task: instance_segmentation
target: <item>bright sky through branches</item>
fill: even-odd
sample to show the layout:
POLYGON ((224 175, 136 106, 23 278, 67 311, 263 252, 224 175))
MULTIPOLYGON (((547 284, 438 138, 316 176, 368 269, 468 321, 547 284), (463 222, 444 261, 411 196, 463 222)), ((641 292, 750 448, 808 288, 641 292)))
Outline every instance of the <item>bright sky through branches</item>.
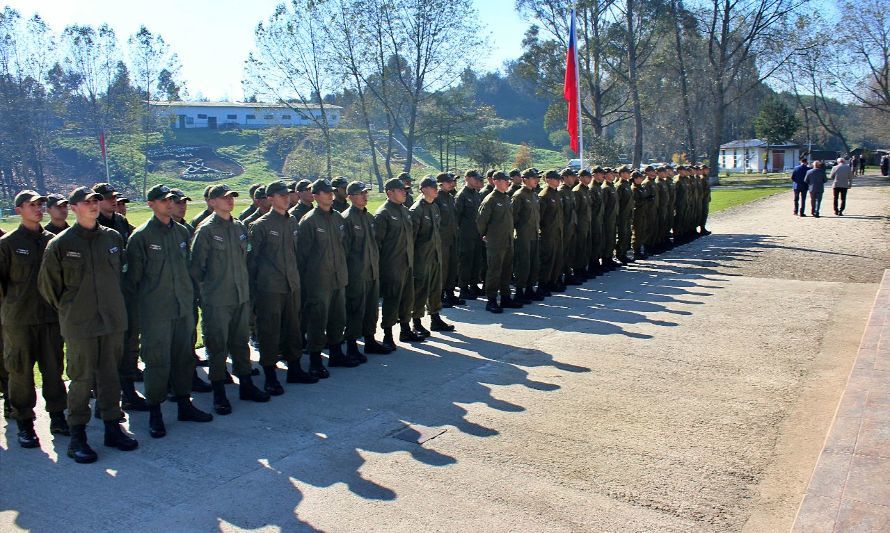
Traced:
MULTIPOLYGON (((13 7, 26 19, 38 12, 57 35, 69 24, 86 24, 97 26, 105 21, 116 31, 121 48, 125 48, 127 38, 145 24, 152 33, 159 33, 179 56, 183 67, 181 75, 186 81, 191 97, 203 96, 212 100, 243 100, 241 85, 244 61, 253 46, 253 32, 257 23, 267 18, 282 0, 253 0, 247 3, 240 0, 155 0, 151 2, 120 2, 116 0, 7 0, 2 3, 13 7)), ((504 61, 520 56, 522 38, 528 24, 520 19, 514 8, 513 0, 474 0, 480 16, 480 27, 491 43, 491 48, 479 65, 480 70, 497 70, 504 61)))

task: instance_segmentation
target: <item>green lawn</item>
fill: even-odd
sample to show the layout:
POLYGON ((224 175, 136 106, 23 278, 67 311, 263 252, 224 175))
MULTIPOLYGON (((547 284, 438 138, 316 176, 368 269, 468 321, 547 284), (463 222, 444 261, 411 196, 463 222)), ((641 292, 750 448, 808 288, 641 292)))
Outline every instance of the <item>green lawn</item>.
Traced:
POLYGON ((751 202, 775 194, 789 191, 790 187, 766 187, 762 188, 740 189, 729 189, 723 190, 718 188, 712 189, 711 196, 710 213, 718 212, 733 207, 751 202))

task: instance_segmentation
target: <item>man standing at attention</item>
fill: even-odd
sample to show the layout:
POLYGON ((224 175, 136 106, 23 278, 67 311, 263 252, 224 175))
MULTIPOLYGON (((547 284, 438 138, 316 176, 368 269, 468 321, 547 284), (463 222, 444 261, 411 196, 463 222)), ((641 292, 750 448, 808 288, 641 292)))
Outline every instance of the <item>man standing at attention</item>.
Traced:
POLYGON ((118 371, 127 323, 127 313, 122 288, 122 274, 126 264, 123 238, 116 232, 98 224, 100 195, 85 187, 78 187, 69 195, 68 202, 76 217, 76 224, 62 232, 47 245, 38 277, 38 284, 41 295, 58 313, 61 333, 67 346, 67 373, 70 380, 68 396, 68 420, 71 435, 67 455, 79 463, 93 463, 98 457, 87 442, 85 428, 91 416, 89 404, 91 390, 95 387, 97 401, 105 426, 104 445, 124 451, 136 450, 139 442, 123 432, 119 422, 122 417, 118 371))
POLYGON ((64 416, 67 396, 62 378, 63 358, 63 341, 60 333, 57 312, 40 296, 37 285, 37 277, 46 245, 54 235, 40 227, 43 216, 45 197, 31 190, 23 190, 14 199, 15 210, 22 220, 18 228, 0 238, 0 313, 4 343, 3 363, 9 374, 8 382, 9 398, 18 427, 18 442, 22 448, 38 448, 40 444, 34 429, 36 394, 34 375, 35 362, 39 367, 43 382, 42 390, 46 409, 50 416, 50 433, 68 435, 69 429, 64 416))
POLYGON ((171 216, 175 194, 166 185, 156 185, 147 192, 146 197, 153 214, 152 218, 135 230, 127 245, 128 264, 125 279, 136 309, 142 338, 141 356, 145 365, 145 389, 149 412, 150 435, 154 438, 165 437, 166 431, 160 404, 166 399, 168 390, 172 390, 178 404, 178 421, 210 422, 213 416, 197 408, 191 403, 192 380, 195 369, 194 345, 193 284, 188 270, 189 232, 186 227, 173 221, 171 216))
POLYGON ((234 199, 239 194, 227 185, 214 185, 208 195, 209 202, 214 211, 196 230, 193 240, 190 273, 200 289, 200 299, 204 322, 204 335, 210 360, 209 371, 213 392, 214 409, 217 414, 226 415, 231 414, 232 408, 225 391, 226 375, 226 356, 231 355, 234 373, 239 379, 239 395, 241 399, 266 403, 271 397, 252 383, 248 344, 249 330, 249 278, 246 259, 249 244, 246 230, 242 222, 233 217, 234 199))

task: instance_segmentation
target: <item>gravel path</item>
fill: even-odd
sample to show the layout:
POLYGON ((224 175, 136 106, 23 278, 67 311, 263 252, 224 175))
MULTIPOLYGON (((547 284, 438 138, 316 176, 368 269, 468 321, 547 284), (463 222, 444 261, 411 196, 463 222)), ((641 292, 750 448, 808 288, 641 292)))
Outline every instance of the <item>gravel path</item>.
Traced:
MULTIPOLYGON (((68 439, 51 440, 45 419, 38 421, 43 451, 19 450, 9 426, 0 435, 0 528, 83 531, 113 528, 132 531, 239 529, 572 531, 609 530, 665 531, 788 530, 840 397, 881 272, 890 266, 890 186, 876 180, 859 179, 851 192, 846 217, 792 218, 790 194, 770 197, 713 216, 713 235, 624 271, 609 274, 515 314, 492 317, 479 302, 446 313, 459 329, 418 347, 374 358, 359 370, 332 369, 333 378, 315 387, 288 387, 287 394, 263 406, 234 401, 234 414, 200 427, 176 423, 173 406, 165 406, 169 437, 155 441, 147 437, 147 415, 134 414, 130 423, 142 447, 129 455, 102 447, 98 424, 92 423, 90 437, 101 457, 95 466, 76 465, 63 455, 68 439)), ((208 407, 209 396, 198 395, 195 402, 208 407)))

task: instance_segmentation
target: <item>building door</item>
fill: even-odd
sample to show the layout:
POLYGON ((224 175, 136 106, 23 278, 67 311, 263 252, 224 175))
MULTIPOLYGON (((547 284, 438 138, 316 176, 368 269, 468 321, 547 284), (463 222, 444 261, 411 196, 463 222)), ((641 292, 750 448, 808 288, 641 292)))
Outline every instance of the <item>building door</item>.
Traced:
POLYGON ((186 125, 186 116, 184 115, 178 115, 179 123, 179 128, 184 129, 185 129, 186 125))
POLYGON ((217 118, 212 116, 208 116, 208 128, 215 129, 217 128, 217 118))
POLYGON ((772 152, 773 156, 772 161, 772 171, 780 171, 784 170, 785 166, 785 150, 776 150, 772 152))

